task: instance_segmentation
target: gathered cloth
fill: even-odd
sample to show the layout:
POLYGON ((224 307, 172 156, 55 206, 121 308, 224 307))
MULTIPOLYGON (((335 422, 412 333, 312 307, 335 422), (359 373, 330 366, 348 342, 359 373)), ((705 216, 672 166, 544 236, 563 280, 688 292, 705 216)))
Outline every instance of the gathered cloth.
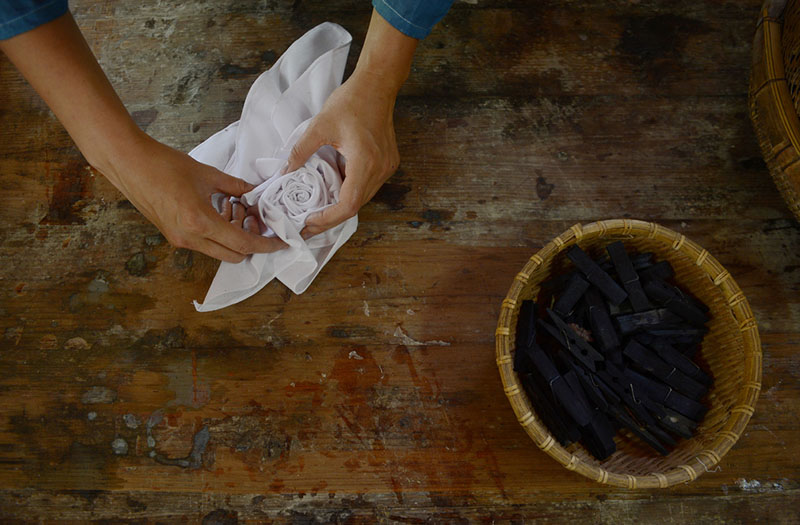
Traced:
MULTIPOLYGON (((318 113, 328 97, 341 83, 351 39, 350 34, 339 25, 327 22, 312 29, 291 45, 272 67, 257 78, 246 97, 240 120, 213 135, 188 153, 195 159, 257 186, 240 198, 245 205, 257 207, 262 235, 280 237, 289 247, 273 253, 252 254, 238 264, 222 262, 203 302, 194 302, 197 311, 213 311, 239 302, 253 295, 276 277, 297 295, 304 292, 322 268, 356 230, 358 221, 356 216, 333 228, 306 240, 299 235, 309 215, 337 202, 342 182, 340 154, 329 146, 322 147, 298 170, 283 175, 291 149, 306 129, 312 117, 318 113)), ((216 195, 213 201, 219 211, 224 196, 216 195)))

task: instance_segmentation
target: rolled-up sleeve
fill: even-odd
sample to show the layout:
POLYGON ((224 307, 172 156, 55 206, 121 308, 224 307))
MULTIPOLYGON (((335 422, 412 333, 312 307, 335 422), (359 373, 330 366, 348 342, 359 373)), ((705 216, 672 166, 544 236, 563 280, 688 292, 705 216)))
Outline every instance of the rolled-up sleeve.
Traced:
POLYGON ((376 11, 388 22, 394 27, 408 36, 419 39, 424 39, 430 32, 434 25, 442 19, 452 5, 453 0, 373 0, 373 5, 376 11))
POLYGON ((59 17, 68 11, 68 0, 0 0, 0 40, 7 39, 35 28, 59 17))

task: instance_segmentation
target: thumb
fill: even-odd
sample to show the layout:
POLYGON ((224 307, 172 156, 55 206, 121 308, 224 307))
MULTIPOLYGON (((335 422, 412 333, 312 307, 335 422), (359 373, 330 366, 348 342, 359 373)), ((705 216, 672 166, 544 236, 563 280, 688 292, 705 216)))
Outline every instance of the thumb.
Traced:
POLYGON ((225 194, 238 197, 254 188, 254 186, 241 179, 231 176, 218 170, 212 182, 215 189, 225 194))
POLYGON ((307 161, 310 156, 318 150, 322 146, 326 143, 317 132, 313 122, 295 144, 292 149, 288 159, 288 163, 284 173, 288 173, 297 170, 307 161))

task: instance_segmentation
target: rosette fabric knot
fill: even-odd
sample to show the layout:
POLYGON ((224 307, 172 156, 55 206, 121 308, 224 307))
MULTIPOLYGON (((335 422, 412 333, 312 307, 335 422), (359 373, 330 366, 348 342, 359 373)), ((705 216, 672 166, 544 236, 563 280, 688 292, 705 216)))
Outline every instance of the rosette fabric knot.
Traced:
MULTIPOLYGON (((270 254, 254 254, 237 264, 222 262, 202 304, 194 302, 198 311, 212 311, 237 303, 256 293, 275 277, 297 294, 304 292, 325 264, 356 230, 357 216, 306 241, 299 235, 309 215, 337 202, 342 183, 339 154, 329 146, 322 147, 298 170, 282 175, 292 148, 332 92, 341 82, 351 39, 350 34, 337 24, 323 23, 296 40, 270 69, 257 78, 247 95, 240 120, 212 136, 189 153, 194 158, 257 186, 240 199, 247 205, 257 207, 263 235, 280 237, 290 247, 270 254)), ((218 195, 214 202, 217 207, 224 196, 218 195)))
POLYGON ((275 191, 265 192, 267 205, 278 209, 287 215, 291 222, 299 228, 305 223, 305 218, 310 211, 317 210, 331 203, 332 192, 328 188, 322 174, 316 171, 303 168, 287 176, 279 178, 275 184, 275 191))
POLYGON ((249 206, 257 205, 262 224, 270 224, 284 215, 299 232, 304 227, 306 218, 311 214, 337 202, 342 182, 341 177, 336 166, 338 153, 331 147, 325 146, 318 152, 303 166, 297 170, 282 176, 275 176, 242 197, 242 201, 249 206))

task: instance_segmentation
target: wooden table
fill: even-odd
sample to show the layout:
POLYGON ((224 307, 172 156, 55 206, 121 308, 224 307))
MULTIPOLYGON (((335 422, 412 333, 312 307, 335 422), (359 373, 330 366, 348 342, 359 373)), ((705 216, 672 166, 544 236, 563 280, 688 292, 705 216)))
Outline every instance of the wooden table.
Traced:
MULTIPOLYGON (((272 520, 302 523, 590 522, 611 523, 789 522, 799 519, 800 230, 776 191, 761 158, 747 113, 746 89, 758 0, 629 2, 573 1, 509 2, 459 2, 419 49, 412 74, 397 103, 396 125, 403 166, 360 215, 359 229, 303 295, 297 296, 275 281, 244 303, 214 313, 196 314, 190 300, 202 298, 216 269, 215 260, 172 247, 99 173, 92 171, 48 110, 5 58, 0 61, 0 371, 0 516, 22 522, 57 519, 225 523, 272 520), (658 491, 630 491, 606 487, 570 473, 533 445, 516 420, 503 392, 495 363, 494 332, 500 304, 516 272, 539 247, 574 223, 614 217, 639 217, 678 230, 710 250, 741 284, 758 319, 764 349, 762 394, 748 429, 717 469, 686 485, 658 491)), ((248 87, 302 32, 327 19, 353 32, 352 69, 371 13, 367 2, 206 2, 199 5, 174 1, 121 2, 74 0, 71 7, 97 56, 139 124, 156 138, 185 151, 237 118, 248 87)))

